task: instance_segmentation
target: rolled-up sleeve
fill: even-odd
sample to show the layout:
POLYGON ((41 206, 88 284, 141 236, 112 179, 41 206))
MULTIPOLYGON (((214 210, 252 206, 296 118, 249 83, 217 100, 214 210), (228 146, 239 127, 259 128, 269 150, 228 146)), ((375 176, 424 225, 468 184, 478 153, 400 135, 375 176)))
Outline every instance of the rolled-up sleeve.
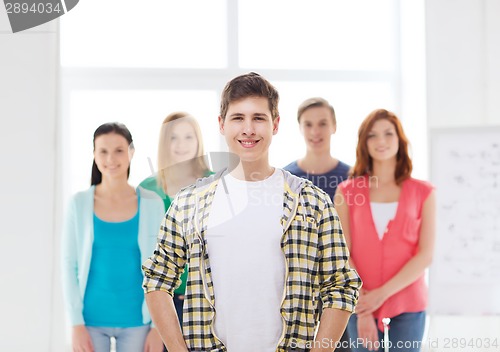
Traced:
POLYGON ((164 291, 173 296, 174 290, 181 284, 180 277, 184 269, 186 262, 186 245, 183 233, 182 220, 185 217, 177 203, 178 199, 177 197, 169 208, 161 224, 156 247, 152 255, 143 263, 142 268, 144 272, 144 277, 143 286, 145 293, 156 291, 164 291))
POLYGON ((362 282, 356 271, 349 266, 349 252, 343 234, 339 218, 336 211, 331 202, 327 202, 322 214, 319 224, 319 250, 320 254, 319 263, 320 287, 320 294, 323 305, 323 308, 334 308, 353 312, 357 302, 362 282))

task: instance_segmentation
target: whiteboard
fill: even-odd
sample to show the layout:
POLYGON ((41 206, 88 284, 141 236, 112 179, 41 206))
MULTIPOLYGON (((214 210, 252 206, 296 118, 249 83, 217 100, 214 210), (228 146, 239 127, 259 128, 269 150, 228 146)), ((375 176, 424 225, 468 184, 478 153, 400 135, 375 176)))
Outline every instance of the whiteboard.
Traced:
POLYGON ((492 126, 470 128, 436 129, 431 130, 431 155, 430 160, 431 182, 436 186, 437 204, 437 231, 435 255, 429 273, 429 313, 434 314, 452 314, 467 315, 500 314, 500 127, 492 126))

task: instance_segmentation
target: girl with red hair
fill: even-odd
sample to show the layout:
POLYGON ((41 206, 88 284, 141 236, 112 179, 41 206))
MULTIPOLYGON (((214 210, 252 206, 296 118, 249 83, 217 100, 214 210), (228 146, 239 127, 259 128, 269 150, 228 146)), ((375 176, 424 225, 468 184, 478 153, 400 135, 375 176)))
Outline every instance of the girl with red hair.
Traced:
POLYGON ((351 256, 351 265, 356 268, 363 282, 358 305, 348 324, 348 334, 355 343, 353 351, 377 350, 383 347, 383 318, 391 318, 388 348, 392 351, 420 352, 425 324, 425 311, 427 304, 427 290, 424 274, 432 259, 435 237, 435 195, 431 184, 411 177, 412 163, 408 153, 408 140, 403 130, 401 123, 394 113, 380 108, 370 113, 362 123, 359 129, 355 164, 350 179, 341 183, 337 189, 335 201, 351 256))

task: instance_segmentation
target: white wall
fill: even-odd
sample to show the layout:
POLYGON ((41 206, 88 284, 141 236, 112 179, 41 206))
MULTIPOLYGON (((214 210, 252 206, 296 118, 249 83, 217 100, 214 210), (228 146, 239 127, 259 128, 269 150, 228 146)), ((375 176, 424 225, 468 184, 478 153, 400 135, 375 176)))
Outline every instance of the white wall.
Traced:
POLYGON ((56 103, 57 45, 56 24, 45 25, 12 35, 6 13, 1 5, 0 12, 0 106, 1 128, 0 148, 2 160, 0 209, 2 228, 0 235, 0 351, 27 351, 56 352, 50 346, 53 287, 54 235, 54 208, 56 152, 56 103))
POLYGON ((500 2, 496 0, 426 0, 427 86, 428 127, 445 127, 471 125, 500 124, 500 45, 500 2))
MULTIPOLYGON (((500 0, 426 0, 427 106, 428 128, 438 127, 471 126, 495 124, 500 126, 500 20, 500 0)), ((483 339, 489 337, 497 337, 500 344, 500 317, 473 317, 438 316, 430 318, 429 338, 434 344, 428 351, 444 351, 446 338, 483 339)), ((450 350, 463 351, 491 351, 494 350, 469 347, 462 349, 449 346, 450 350)), ((477 296, 462 304, 473 304, 475 299, 482 299, 479 291, 477 296)))

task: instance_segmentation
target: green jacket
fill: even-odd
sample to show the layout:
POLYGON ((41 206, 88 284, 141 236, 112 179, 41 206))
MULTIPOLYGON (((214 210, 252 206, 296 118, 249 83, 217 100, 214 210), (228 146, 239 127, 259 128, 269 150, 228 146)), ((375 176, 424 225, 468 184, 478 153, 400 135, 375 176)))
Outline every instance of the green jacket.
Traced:
MULTIPOLYGON (((306 351, 311 344, 318 321, 318 299, 322 300, 323 308, 336 308, 352 312, 356 305, 361 281, 355 270, 350 268, 348 262, 349 257, 338 216, 328 195, 309 181, 292 175, 282 169, 285 181, 282 218, 283 234, 281 244, 286 260, 285 281, 281 311, 283 323, 283 331, 276 351, 306 351)), ((210 209, 216 189, 223 179, 221 171, 179 192, 169 209, 161 226, 157 247, 153 255, 143 263, 145 277, 143 285, 146 293, 159 290, 172 294, 177 285, 184 265, 188 262, 189 268, 184 314, 183 333, 189 351, 228 351, 223 343, 215 335, 212 327, 215 314, 215 298, 205 237, 210 209)))

